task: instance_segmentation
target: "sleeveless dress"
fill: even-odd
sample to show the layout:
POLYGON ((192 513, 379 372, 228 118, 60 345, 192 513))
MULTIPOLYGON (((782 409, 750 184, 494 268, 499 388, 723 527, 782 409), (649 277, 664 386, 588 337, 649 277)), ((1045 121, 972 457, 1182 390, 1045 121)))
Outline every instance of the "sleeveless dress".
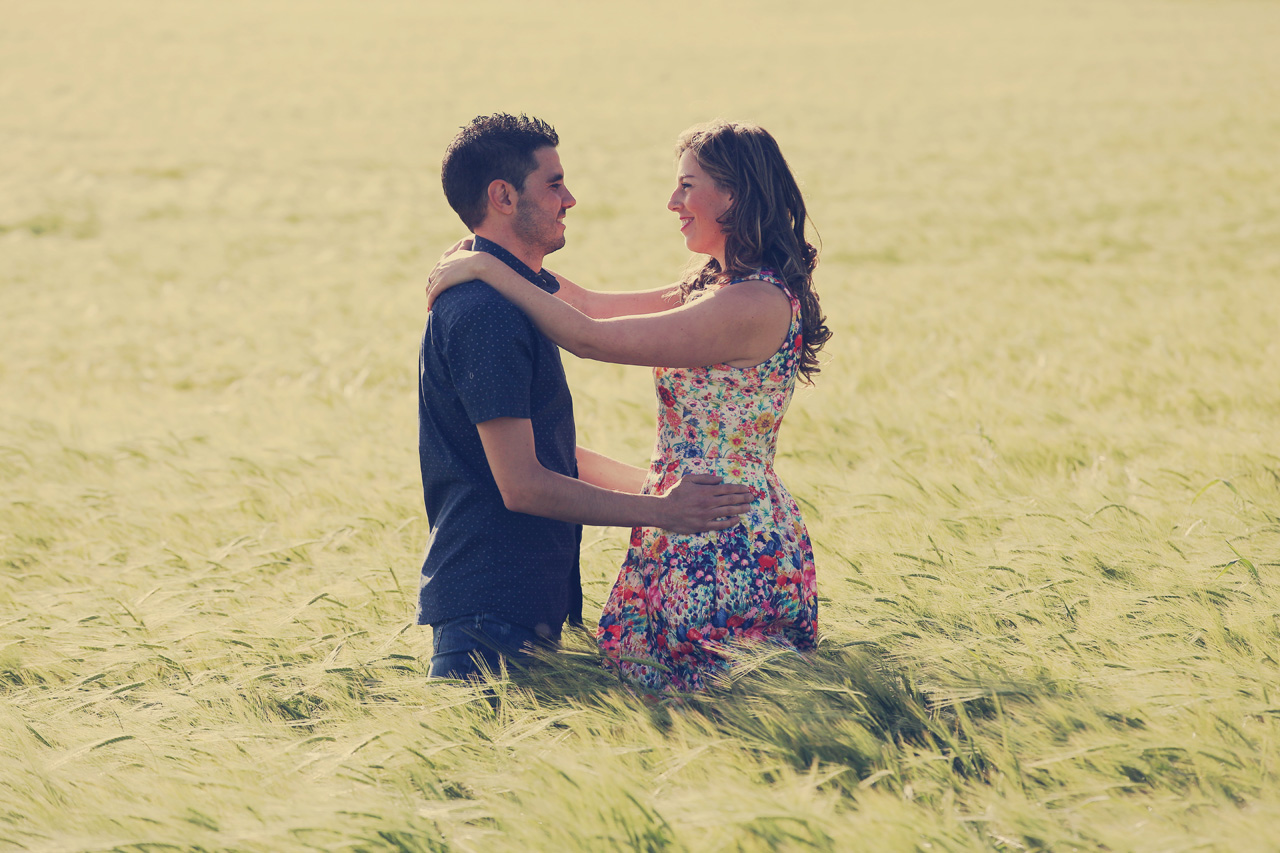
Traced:
POLYGON ((790 300, 792 317, 787 336, 777 352, 761 364, 743 369, 724 364, 695 368, 654 368, 658 405, 658 431, 652 463, 642 493, 664 495, 685 475, 711 473, 752 488, 754 503, 740 525, 725 530, 687 536, 647 527, 633 528, 628 552, 599 621, 597 640, 606 660, 628 679, 650 689, 700 690, 728 670, 732 646, 765 642, 799 650, 813 649, 816 640, 817 604, 813 550, 798 507, 772 468, 778 432, 794 390, 802 349, 799 301, 772 271, 762 270, 741 280, 760 279, 780 287, 790 300))

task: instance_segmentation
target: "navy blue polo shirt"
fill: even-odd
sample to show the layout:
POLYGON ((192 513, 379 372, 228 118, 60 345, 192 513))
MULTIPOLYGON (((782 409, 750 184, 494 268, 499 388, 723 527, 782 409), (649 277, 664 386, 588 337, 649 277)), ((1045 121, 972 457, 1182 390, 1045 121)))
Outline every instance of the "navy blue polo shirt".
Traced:
MULTIPOLYGON (((488 613, 535 630, 542 624, 557 632, 567 616, 579 623, 582 605, 578 560, 582 526, 507 510, 490 469, 475 425, 499 417, 531 419, 538 461, 551 471, 576 478, 576 438, 571 399, 557 346, 542 334, 522 311, 485 283, 474 280, 451 288, 437 299, 427 321, 420 350, 419 449, 425 506, 432 534, 422 569, 418 624, 432 624, 477 613, 488 613)), ((548 271, 536 273, 496 243, 477 236, 473 248, 495 255, 537 287, 554 294, 560 285, 548 271)))

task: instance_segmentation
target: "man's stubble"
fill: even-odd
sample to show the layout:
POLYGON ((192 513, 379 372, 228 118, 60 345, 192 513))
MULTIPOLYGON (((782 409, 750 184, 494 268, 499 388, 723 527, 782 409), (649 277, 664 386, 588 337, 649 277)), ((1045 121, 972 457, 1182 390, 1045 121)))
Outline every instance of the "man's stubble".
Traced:
POLYGON ((541 217, 541 210, 518 199, 512 228, 517 238, 530 248, 539 251, 544 257, 564 247, 566 243, 565 235, 557 230, 557 220, 547 221, 541 217))

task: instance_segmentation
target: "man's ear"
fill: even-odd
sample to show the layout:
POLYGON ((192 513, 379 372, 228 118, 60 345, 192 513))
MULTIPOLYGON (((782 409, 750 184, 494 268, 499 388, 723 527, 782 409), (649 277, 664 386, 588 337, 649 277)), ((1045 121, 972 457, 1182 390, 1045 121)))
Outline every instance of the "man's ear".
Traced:
POLYGON ((518 198, 518 193, 510 183, 501 179, 494 179, 487 188, 487 194, 489 206, 496 209, 501 213, 509 214, 514 212, 516 202, 518 198))

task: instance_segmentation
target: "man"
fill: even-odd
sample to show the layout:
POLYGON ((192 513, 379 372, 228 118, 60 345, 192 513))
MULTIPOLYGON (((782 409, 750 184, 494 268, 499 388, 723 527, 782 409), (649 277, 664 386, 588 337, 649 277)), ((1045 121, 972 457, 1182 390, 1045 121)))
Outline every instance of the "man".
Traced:
MULTIPOLYGON (((471 678, 482 664, 496 670, 502 658, 519 662, 532 646, 556 647, 564 620, 580 623, 582 602, 577 560, 582 524, 659 527, 683 533, 725 528, 750 506, 749 488, 727 485, 710 476, 689 477, 664 497, 637 494, 646 472, 576 446, 572 404, 557 347, 537 330, 525 315, 486 284, 476 281, 454 287, 437 300, 427 322, 420 352, 419 447, 426 510, 433 531, 422 571, 418 623, 433 625, 432 676, 471 678)), ((565 246, 565 213, 577 203, 565 184, 555 129, 537 118, 497 114, 476 118, 453 139, 442 162, 445 197, 474 236, 473 248, 499 257, 533 286, 554 293, 560 288, 554 276, 542 268, 543 257, 565 246)))

